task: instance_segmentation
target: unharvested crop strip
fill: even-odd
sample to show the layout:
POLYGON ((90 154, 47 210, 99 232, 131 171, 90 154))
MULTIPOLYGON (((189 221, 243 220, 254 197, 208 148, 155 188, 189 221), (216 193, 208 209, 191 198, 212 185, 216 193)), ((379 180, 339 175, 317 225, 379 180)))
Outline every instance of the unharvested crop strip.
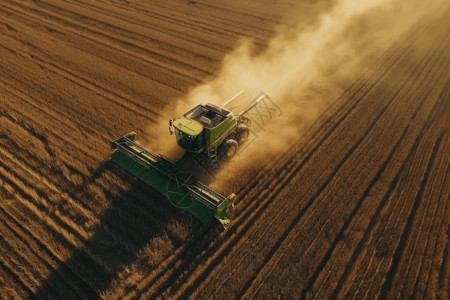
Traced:
MULTIPOLYGON (((11 154, 4 150, 0 146, 0 155, 7 159, 2 161, 6 162, 9 161, 14 161, 14 165, 10 164, 10 166, 14 166, 10 169, 20 169, 27 173, 28 183, 31 186, 36 190, 36 183, 40 182, 47 188, 53 192, 59 194, 63 193, 58 187, 47 179, 42 173, 38 173, 24 164, 20 162, 20 159, 16 160, 13 158, 11 154)), ((69 197, 65 198, 70 202, 71 206, 71 210, 75 210, 85 216, 86 221, 87 220, 95 218, 95 215, 90 211, 86 209, 81 205, 69 197)), ((42 192, 37 192, 41 197, 45 198, 48 193, 45 193, 45 191, 40 191, 42 192)), ((49 205, 55 204, 50 202, 49 202, 49 205)))
MULTIPOLYGON (((32 257, 24 257, 23 250, 26 249, 18 248, 22 251, 18 251, 14 249, 13 245, 8 244, 12 242, 16 242, 11 237, 8 241, 2 236, 0 236, 0 252, 4 254, 2 254, 2 258, 4 262, 12 266, 16 266, 15 270, 18 270, 21 276, 21 281, 31 290, 36 290, 39 284, 39 281, 42 280, 42 276, 33 266, 33 262, 30 262, 26 259, 32 257)), ((36 262, 36 268, 40 265, 36 262)))
MULTIPOLYGON (((6 174, 10 176, 2 175, 2 180, 12 186, 16 192, 17 196, 20 200, 20 204, 38 218, 43 218, 43 214, 50 214, 50 207, 48 203, 45 205, 41 203, 45 203, 41 198, 46 196, 41 191, 31 190, 31 193, 27 188, 27 184, 22 183, 20 177, 17 173, 10 170, 6 172, 9 168, 2 163, 4 162, 0 162, 0 168, 1 174, 6 174), (36 198, 41 199, 36 202, 36 198), (36 197, 33 193, 37 193, 36 197)), ((86 239, 86 232, 81 232, 78 227, 65 221, 71 221, 61 215, 53 214, 54 220, 53 227, 58 234, 64 233, 63 235, 69 244, 75 246, 86 239), (74 244, 67 239, 68 235, 77 239, 76 244, 74 244)))

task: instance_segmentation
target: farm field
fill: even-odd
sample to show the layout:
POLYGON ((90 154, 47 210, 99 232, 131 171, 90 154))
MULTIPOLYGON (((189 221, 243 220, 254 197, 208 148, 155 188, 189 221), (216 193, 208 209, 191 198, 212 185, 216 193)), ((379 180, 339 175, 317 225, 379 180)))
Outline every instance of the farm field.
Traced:
MULTIPOLYGON (((225 231, 217 224, 205 225, 108 160, 112 140, 135 130, 142 145, 156 148, 153 131, 170 108, 193 89, 218 76, 223 64, 244 38, 251 38, 255 56, 269 48, 280 27, 291 25, 299 0, 262 1, 72 0, 9 0, 0 2, 0 299, 121 299, 180 298, 203 299, 280 299, 366 298, 370 299, 449 298, 450 92, 450 4, 436 0, 437 13, 417 18, 397 39, 370 55, 370 61, 341 83, 339 93, 317 107, 317 114, 298 125, 299 129, 274 152, 243 165, 238 176, 216 186, 221 193, 236 193, 233 224, 225 231)), ((306 27, 320 10, 327 10, 333 1, 321 1, 301 22, 306 27)), ((274 98, 289 117, 287 101, 274 98)))

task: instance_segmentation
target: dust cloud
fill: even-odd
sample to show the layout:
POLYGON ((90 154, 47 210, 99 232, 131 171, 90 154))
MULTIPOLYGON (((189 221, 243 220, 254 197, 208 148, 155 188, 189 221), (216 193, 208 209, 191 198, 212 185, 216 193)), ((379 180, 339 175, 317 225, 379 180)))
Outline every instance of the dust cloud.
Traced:
MULTIPOLYGON (((325 108, 338 98, 350 84, 363 77, 381 56, 423 17, 435 13, 447 2, 439 0, 430 1, 372 0, 363 1, 353 0, 324 1, 302 1, 283 18, 267 48, 261 51, 255 50, 251 40, 243 38, 236 49, 224 58, 221 69, 216 77, 201 85, 194 88, 184 97, 162 114, 161 122, 163 131, 154 130, 157 134, 161 133, 165 137, 155 150, 159 152, 176 148, 175 138, 168 138, 167 126, 169 118, 179 116, 198 104, 207 102, 221 104, 241 90, 245 90, 247 95, 255 96, 262 91, 269 95, 282 110, 282 115, 272 120, 245 151, 235 158, 233 166, 218 176, 219 182, 229 182, 235 175, 247 168, 256 168, 281 151, 286 149, 291 142, 300 140, 303 130, 316 119, 325 108)), ((179 149, 174 151, 180 156, 183 150, 179 149)))

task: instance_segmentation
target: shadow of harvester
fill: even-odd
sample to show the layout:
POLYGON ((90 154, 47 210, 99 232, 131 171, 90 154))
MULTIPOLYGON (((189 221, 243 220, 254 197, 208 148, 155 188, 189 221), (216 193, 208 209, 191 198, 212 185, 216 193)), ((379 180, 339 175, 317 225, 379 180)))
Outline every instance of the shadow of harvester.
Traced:
MULTIPOLYGON (((119 167, 108 160, 97 170, 85 184, 89 184, 102 177, 108 171, 119 174, 130 188, 118 195, 112 196, 108 191, 104 191, 106 197, 109 201, 110 205, 100 220, 100 226, 93 235, 82 247, 75 250, 69 259, 60 265, 58 269, 54 270, 34 296, 43 299, 98 299, 99 294, 107 290, 114 278, 126 267, 134 263, 137 259, 138 254, 152 239, 164 236, 167 240, 166 231, 169 222, 176 222, 185 225, 185 231, 194 232, 204 225, 180 209, 174 207, 170 202, 157 192, 142 182, 127 173, 119 167)), ((184 241, 171 237, 169 243, 176 247, 184 241)), ((79 194, 85 189, 81 186, 73 195, 79 194)))

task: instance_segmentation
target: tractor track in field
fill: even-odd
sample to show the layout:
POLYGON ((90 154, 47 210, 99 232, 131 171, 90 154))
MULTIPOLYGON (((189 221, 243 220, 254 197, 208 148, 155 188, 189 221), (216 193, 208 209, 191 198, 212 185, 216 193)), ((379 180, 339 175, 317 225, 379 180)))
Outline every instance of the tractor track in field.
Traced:
POLYGON ((156 123, 169 102, 183 97, 189 89, 204 82, 219 72, 221 60, 238 45, 240 36, 253 38, 256 52, 266 49, 285 12, 299 3, 287 0, 272 9, 260 2, 181 1, 174 4, 164 0, 146 1, 9 0, 0 4, 0 230, 0 298, 36 298, 40 299, 73 298, 133 299, 162 298, 370 298, 448 298, 448 258, 450 138, 449 118, 450 68, 450 37, 438 33, 448 32, 450 23, 442 16, 421 20, 402 38, 358 74, 335 101, 329 103, 314 123, 310 124, 279 153, 251 172, 246 183, 236 183, 237 198, 232 225, 224 232, 217 226, 204 225, 188 214, 172 207, 164 198, 108 161, 110 142, 127 131, 138 129, 143 141, 148 140, 148 128, 156 123))

